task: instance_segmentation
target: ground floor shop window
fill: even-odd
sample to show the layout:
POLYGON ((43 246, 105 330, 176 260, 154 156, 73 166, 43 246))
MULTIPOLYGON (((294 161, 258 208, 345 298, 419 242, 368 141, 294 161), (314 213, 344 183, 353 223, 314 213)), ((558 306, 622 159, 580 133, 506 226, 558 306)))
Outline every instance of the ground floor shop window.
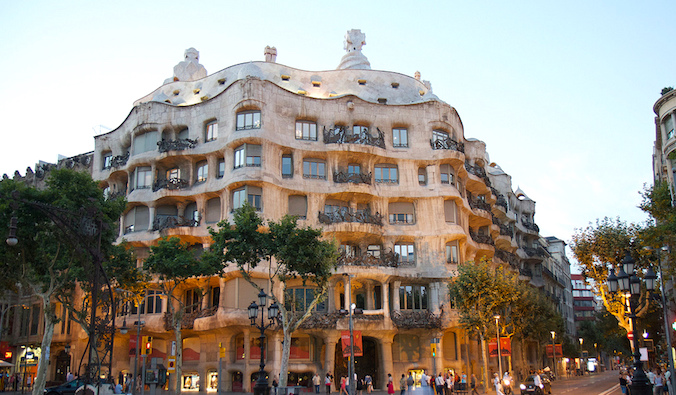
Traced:
POLYGON ((200 378, 198 374, 195 374, 191 373, 189 374, 184 374, 182 378, 182 390, 187 391, 198 391, 199 389, 199 384, 200 378))

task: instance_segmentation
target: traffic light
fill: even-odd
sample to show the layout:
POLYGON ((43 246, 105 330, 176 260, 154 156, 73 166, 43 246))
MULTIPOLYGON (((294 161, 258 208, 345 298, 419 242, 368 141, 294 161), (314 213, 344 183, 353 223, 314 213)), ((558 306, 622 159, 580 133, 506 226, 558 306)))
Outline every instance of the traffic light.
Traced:
POLYGON ((142 341, 144 352, 144 353, 148 355, 152 353, 152 336, 144 336, 142 337, 142 341))
POLYGON ((431 356, 434 357, 436 356, 437 350, 437 345, 436 343, 432 343, 431 346, 431 356))
POLYGON ((672 321, 672 329, 676 331, 676 321, 675 319, 673 323, 672 321))

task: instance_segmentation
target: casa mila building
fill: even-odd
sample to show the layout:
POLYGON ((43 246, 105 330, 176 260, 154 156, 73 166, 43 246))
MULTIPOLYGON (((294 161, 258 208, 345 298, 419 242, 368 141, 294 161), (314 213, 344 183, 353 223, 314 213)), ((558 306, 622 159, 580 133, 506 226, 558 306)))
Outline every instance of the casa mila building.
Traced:
MULTIPOLYGON (((376 388, 383 388, 388 376, 445 369, 481 374, 478 339, 469 337, 460 326, 458 313, 449 299, 447 283, 460 262, 489 258, 518 272, 520 278, 541 289, 562 313, 571 306, 569 265, 564 253, 549 254, 549 241, 541 236, 534 220, 535 203, 520 190, 512 190, 511 177, 489 159, 484 141, 466 137, 458 111, 432 93, 430 82, 395 72, 373 70, 362 50, 366 37, 358 30, 350 30, 345 37, 345 53, 335 71, 307 71, 276 63, 276 48, 265 47, 265 60, 238 64, 208 75, 195 49, 186 49, 185 56, 162 86, 136 102, 125 121, 114 130, 95 137, 95 152, 61 161, 58 166, 76 165, 88 169, 110 197, 125 196, 129 206, 119 222, 119 241, 125 240, 134 248, 140 264, 160 238, 176 236, 199 250, 210 246, 209 228, 233 217, 233 211, 248 201, 263 218, 276 220, 287 214, 298 216, 300 225, 317 227, 340 247, 340 258, 326 298, 293 336, 289 368, 291 384, 306 384, 313 374, 348 375, 340 344, 341 332, 348 330, 348 318, 339 312, 354 303, 364 314, 354 315, 354 329, 362 333, 363 356, 356 359, 358 376, 372 375, 376 388), (432 358, 430 343, 438 341, 438 352, 432 358)), ((223 276, 209 279, 205 295, 195 291, 196 282, 181 289, 179 297, 192 306, 183 324, 183 391, 215 391, 220 343, 226 349, 221 380, 226 391, 251 391, 259 368, 258 330, 250 325, 246 309, 259 293, 240 274, 235 265, 228 266, 223 276)), ((141 307, 142 336, 153 336, 153 357, 167 358, 175 336, 166 323, 168 298, 150 286, 141 307)), ((133 370, 133 333, 116 335, 113 374, 133 370)), ((63 358, 66 344, 78 360, 87 342, 83 334, 56 329, 52 354, 63 358)), ((282 331, 268 331, 264 351, 267 372, 272 378, 280 372, 282 331)), ((306 307, 313 298, 313 287, 299 281, 286 284, 295 306, 306 307)), ((285 294, 279 282, 270 290, 266 266, 251 274, 260 287, 281 297, 285 294)), ((117 326, 137 320, 138 308, 132 305, 118 313, 117 326)), ((530 366, 541 367, 536 344, 525 347, 530 366)), ((25 176, 28 182, 42 177, 49 164, 25 176)))

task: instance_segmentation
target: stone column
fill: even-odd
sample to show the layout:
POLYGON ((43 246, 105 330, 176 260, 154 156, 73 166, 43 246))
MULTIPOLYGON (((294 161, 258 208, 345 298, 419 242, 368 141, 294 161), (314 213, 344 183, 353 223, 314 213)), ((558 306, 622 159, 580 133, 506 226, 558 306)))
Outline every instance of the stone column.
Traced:
POLYGON ((250 363, 251 349, 250 351, 251 337, 251 330, 247 328, 244 331, 244 361, 243 359, 244 364, 242 384, 244 392, 252 392, 253 388, 249 388, 251 384, 251 375, 256 369, 251 367, 250 363))
POLYGON ((366 299, 366 303, 365 308, 368 310, 373 310, 375 307, 375 302, 373 292, 374 291, 374 287, 373 283, 367 281, 366 286, 366 293, 367 291, 366 299))
POLYGON ((350 305, 349 303, 351 299, 350 297, 351 295, 351 291, 350 286, 349 288, 350 282, 346 275, 344 278, 343 276, 344 288, 344 305, 346 310, 350 309, 350 305))
POLYGON ((126 225, 124 219, 124 214, 122 214, 121 216, 120 214, 119 225, 120 223, 119 232, 119 236, 121 239, 124 235, 124 230, 126 225))
POLYGON ((399 289, 401 285, 401 281, 394 281, 393 284, 393 304, 392 302, 393 307, 392 311, 399 311, 400 307, 400 302, 399 289))
MULTIPOLYGON (((325 344, 324 367, 324 373, 321 377, 325 379, 326 373, 334 374, 335 360, 336 345, 341 339, 334 334, 331 333, 334 331, 331 331, 328 336, 324 337, 323 340, 325 344)), ((325 390, 325 387, 322 388, 325 390)))
POLYGON ((329 282, 329 286, 328 284, 326 299, 327 313, 331 313, 335 311, 335 282, 329 282))
POLYGON ((430 301, 429 299, 430 304, 429 308, 431 312, 435 314, 439 312, 439 294, 438 296, 439 288, 439 283, 435 282, 429 284, 430 292, 430 301))
POLYGON ((390 317, 389 296, 389 282, 384 282, 381 287, 382 293, 381 297, 384 316, 384 318, 388 318, 390 317))
POLYGON ((381 340, 381 352, 382 358, 381 365, 382 367, 381 376, 379 379, 379 388, 382 392, 387 390, 388 373, 393 375, 393 380, 395 383, 395 388, 398 382, 398 381, 394 373, 392 354, 393 335, 389 335, 381 340))
POLYGON ((153 228, 155 215, 156 209, 154 205, 150 205, 149 208, 149 218, 148 231, 151 231, 153 228))

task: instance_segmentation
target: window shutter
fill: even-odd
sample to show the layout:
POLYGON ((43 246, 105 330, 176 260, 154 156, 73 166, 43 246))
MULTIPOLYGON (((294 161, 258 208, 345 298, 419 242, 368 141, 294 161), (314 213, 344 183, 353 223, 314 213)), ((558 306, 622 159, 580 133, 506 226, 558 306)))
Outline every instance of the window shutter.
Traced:
POLYGON ((219 197, 215 197, 207 201, 206 210, 206 217, 205 219, 207 223, 215 223, 221 220, 221 203, 219 197))
POLYGON ((288 207, 289 205, 288 211, 289 215, 304 217, 307 215, 307 197, 304 195, 292 195, 288 197, 288 207))
POLYGON ((456 205, 454 201, 452 200, 445 200, 444 203, 445 221, 451 223, 456 223, 456 205))

